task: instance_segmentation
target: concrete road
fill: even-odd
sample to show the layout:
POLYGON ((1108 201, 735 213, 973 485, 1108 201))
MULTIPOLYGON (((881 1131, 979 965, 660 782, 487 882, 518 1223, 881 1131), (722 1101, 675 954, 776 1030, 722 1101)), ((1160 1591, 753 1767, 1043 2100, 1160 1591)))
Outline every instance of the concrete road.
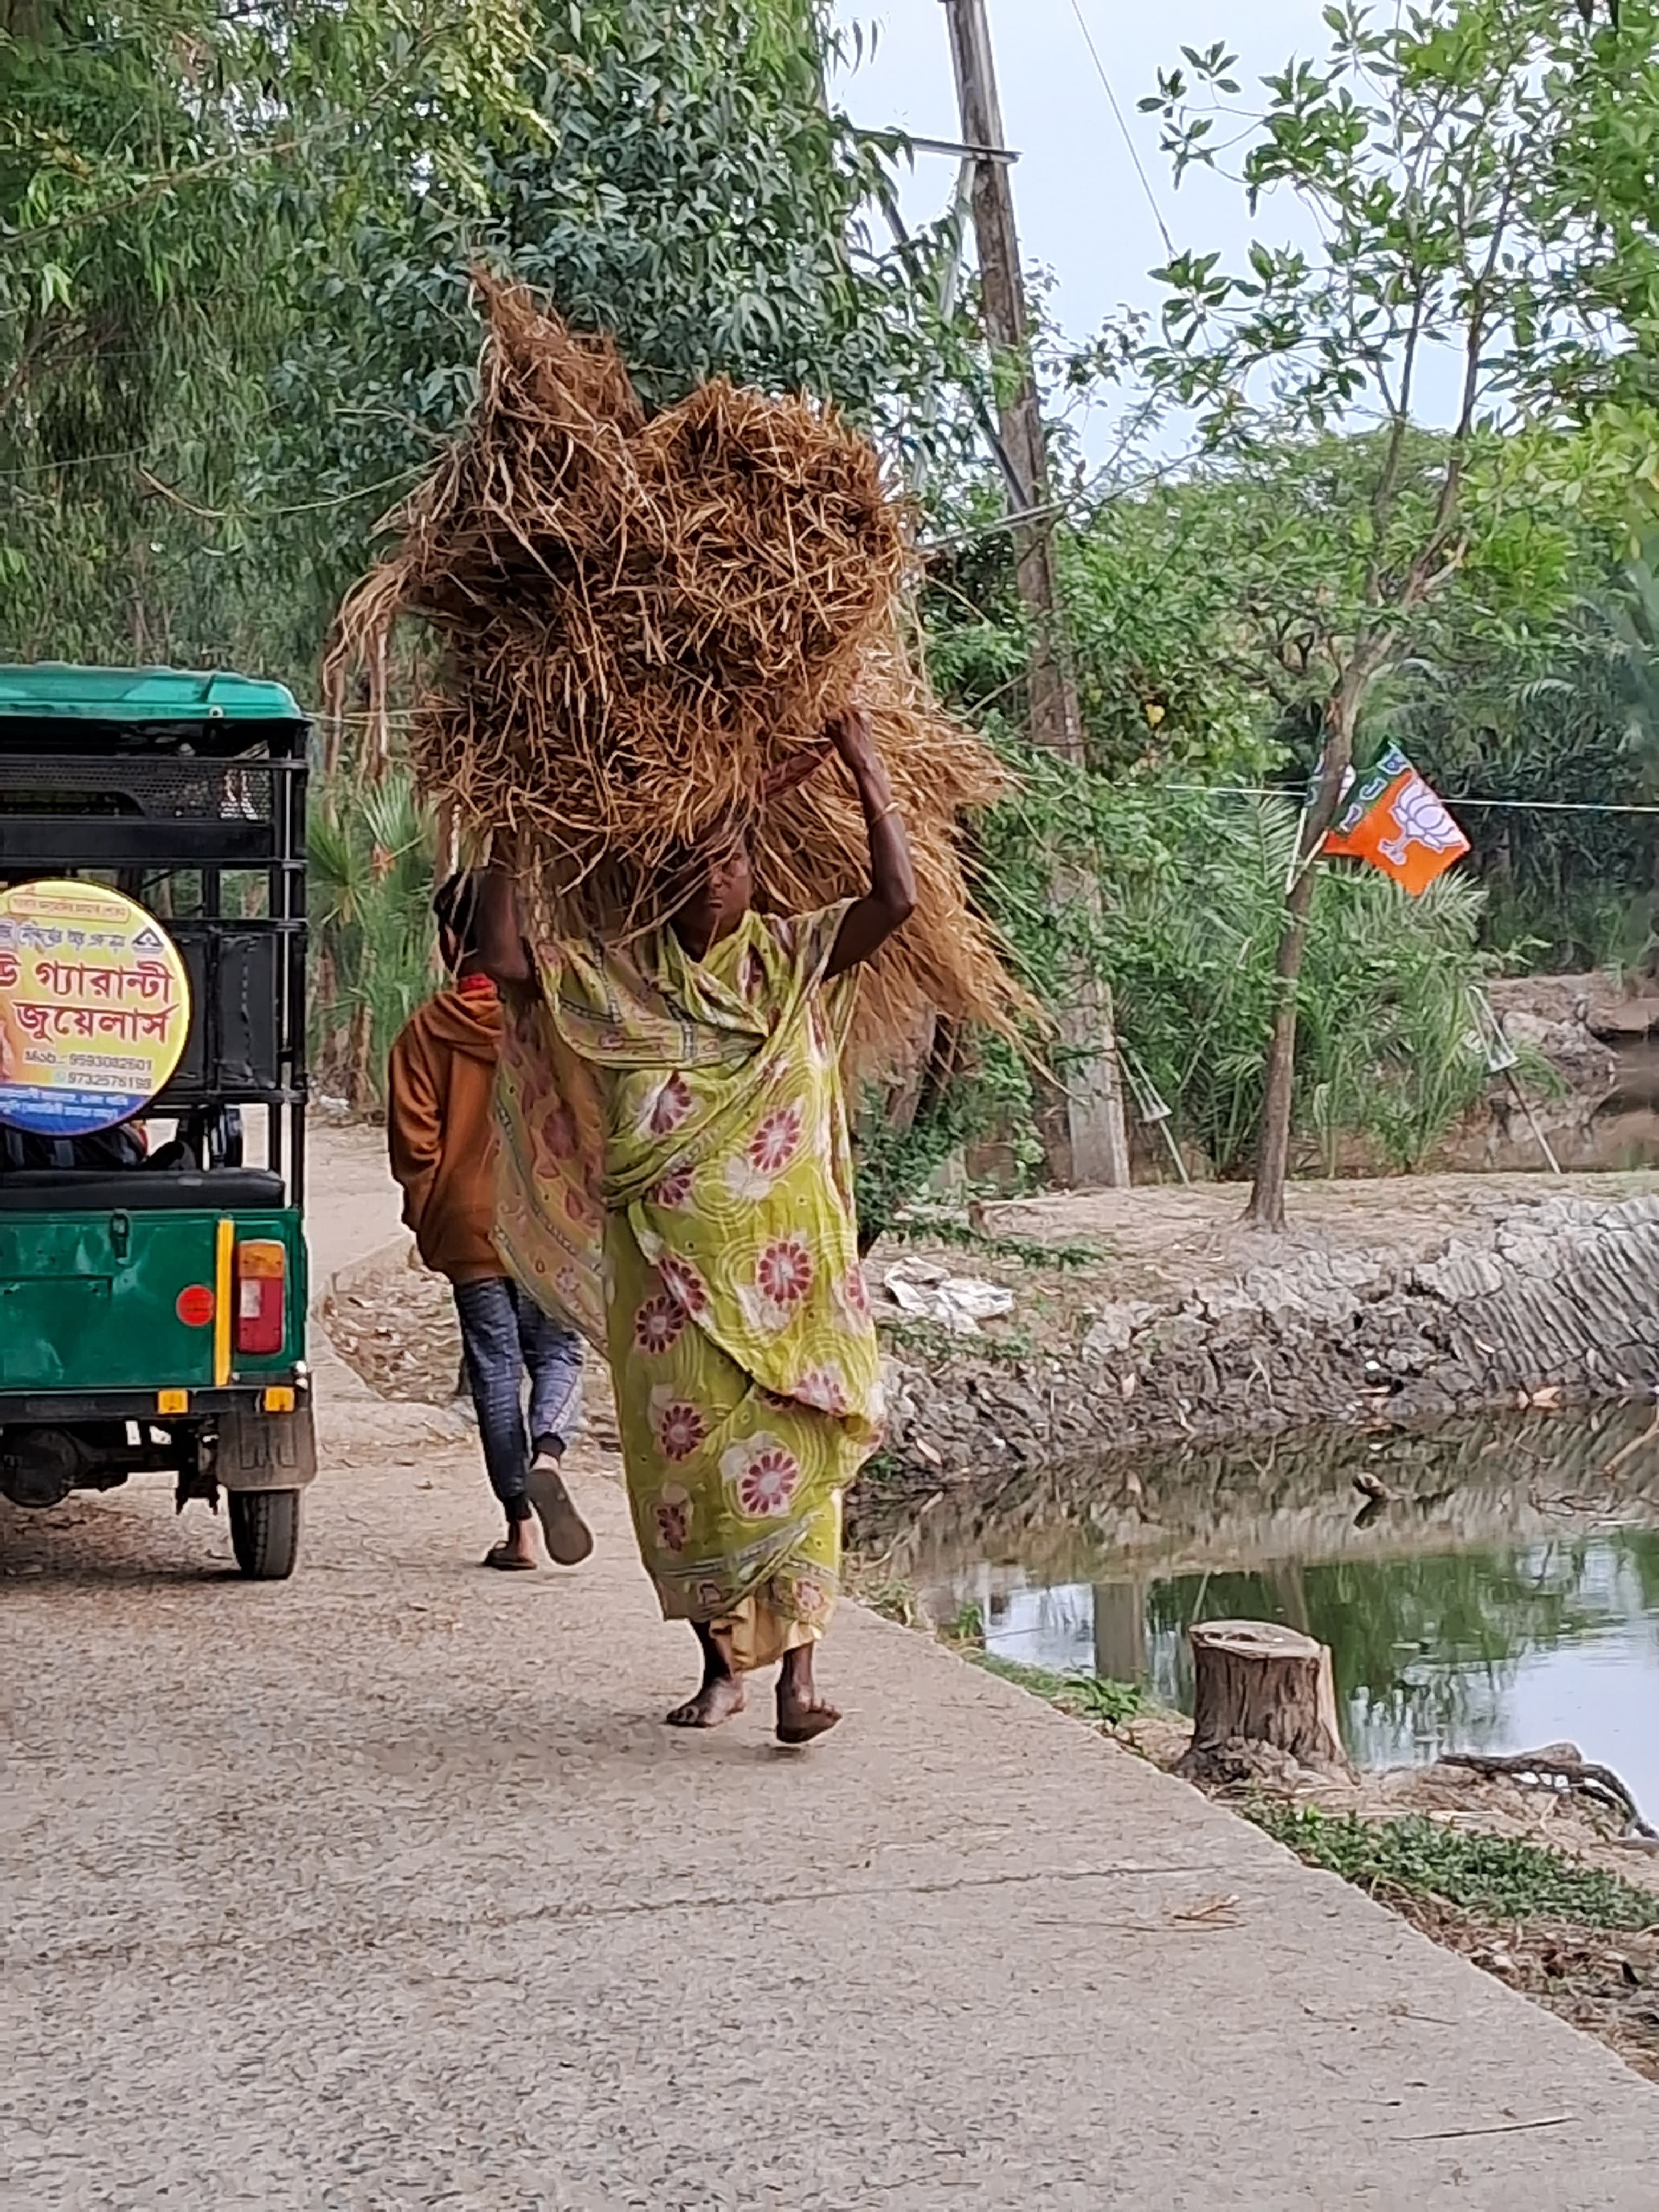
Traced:
POLYGON ((465 1451, 427 1444, 402 1409, 351 1409, 335 1422, 301 1575, 287 1587, 235 1582, 222 1526, 145 1486, 0 1527, 0 1617, 13 1751, 4 1814, 9 1930, 0 2072, 4 2206, 283 2211, 442 2206, 509 2212, 622 2208, 1135 2207, 1138 2212, 1335 2212, 1346 2206, 1651 2212, 1659 2197, 1659 2095, 1609 2055, 1201 1798, 921 1639, 862 1614, 842 1618, 825 1669, 850 1716, 837 1736, 799 1756, 769 1743, 765 1702, 714 1738, 671 1735, 656 1717, 686 1681, 690 1638, 655 1622, 615 1483, 592 1461, 580 1485, 601 1534, 599 1557, 574 1576, 491 1577, 477 1564, 493 1525, 481 1478, 465 1451), (1222 1895, 1238 1899, 1231 1923, 1181 1917, 1222 1895))
POLYGON ((600 1548, 580 1571, 504 1577, 480 1569, 494 1515, 473 1452, 413 1410, 341 1397, 330 1409, 301 1574, 285 1587, 236 1581, 223 1524, 150 1483, 31 1517, 0 1505, 0 1620, 9 1760, 3 1809, 8 1936, 0 2038, 0 2206, 146 2212, 392 2212, 439 2206, 470 2212, 850 2212, 1017 2207, 1172 2212, 1654 2211, 1659 2205, 1659 2094, 1613 2057, 1204 1799, 916 1636, 850 1611, 836 1624, 823 1670, 848 1722, 807 1754, 771 1743, 765 1694, 727 1731, 700 1739, 665 1731, 658 1716, 689 1685, 691 1638, 656 1621, 611 1462, 588 1452, 577 1472, 600 1548))

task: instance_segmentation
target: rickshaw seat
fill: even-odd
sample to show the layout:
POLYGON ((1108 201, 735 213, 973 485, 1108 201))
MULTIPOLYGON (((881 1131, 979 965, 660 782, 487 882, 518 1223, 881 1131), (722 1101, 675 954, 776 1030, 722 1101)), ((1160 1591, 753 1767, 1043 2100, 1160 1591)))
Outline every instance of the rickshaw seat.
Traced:
POLYGON ((174 1211, 226 1212, 241 1210, 268 1212, 283 1208, 288 1203, 283 1177, 271 1170, 237 1168, 203 1171, 135 1169, 124 1171, 46 1168, 0 1171, 0 1212, 90 1212, 174 1211))

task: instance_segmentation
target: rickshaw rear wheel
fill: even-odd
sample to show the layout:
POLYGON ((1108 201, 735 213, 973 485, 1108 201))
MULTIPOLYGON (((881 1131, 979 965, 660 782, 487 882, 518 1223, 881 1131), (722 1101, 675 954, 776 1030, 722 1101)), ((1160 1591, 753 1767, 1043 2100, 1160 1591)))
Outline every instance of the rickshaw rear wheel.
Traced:
POLYGON ((296 1489, 229 1492, 228 1497, 229 1527, 236 1564, 245 1578, 262 1580, 287 1580, 294 1572, 299 1553, 301 1491, 296 1489))

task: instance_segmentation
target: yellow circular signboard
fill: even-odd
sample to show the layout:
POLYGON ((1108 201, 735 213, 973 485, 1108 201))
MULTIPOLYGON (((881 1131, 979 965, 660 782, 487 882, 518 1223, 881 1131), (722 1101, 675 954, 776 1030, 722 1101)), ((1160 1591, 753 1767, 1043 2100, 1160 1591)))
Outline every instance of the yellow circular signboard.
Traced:
POLYGON ((0 1124, 64 1139, 110 1127, 143 1109, 169 1081, 185 1049, 190 1019, 189 979, 177 948, 151 915, 124 895, 94 883, 40 880, 0 891, 0 1124))

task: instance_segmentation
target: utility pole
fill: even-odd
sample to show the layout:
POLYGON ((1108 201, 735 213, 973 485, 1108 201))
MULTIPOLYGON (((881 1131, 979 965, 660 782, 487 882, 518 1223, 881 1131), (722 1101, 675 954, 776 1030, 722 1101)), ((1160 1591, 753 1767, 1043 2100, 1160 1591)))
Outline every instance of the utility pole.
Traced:
MULTIPOLYGON (((1002 459, 1020 489, 1013 533, 1018 589, 1030 622, 1033 641, 1029 670, 1030 733, 1033 744, 1080 765, 1085 757, 1083 730, 1057 587, 1047 448, 1033 365, 1007 152, 996 84, 986 0, 945 0, 963 142, 973 153, 972 210, 977 247, 986 335, 995 368, 1002 459)), ((1130 1182, 1127 1142, 1109 992, 1097 978, 1081 977, 1060 1023, 1066 1057, 1065 1114, 1071 1182, 1124 1187, 1130 1182)), ((1097 881, 1056 878, 1055 897, 1100 908, 1097 881)))

